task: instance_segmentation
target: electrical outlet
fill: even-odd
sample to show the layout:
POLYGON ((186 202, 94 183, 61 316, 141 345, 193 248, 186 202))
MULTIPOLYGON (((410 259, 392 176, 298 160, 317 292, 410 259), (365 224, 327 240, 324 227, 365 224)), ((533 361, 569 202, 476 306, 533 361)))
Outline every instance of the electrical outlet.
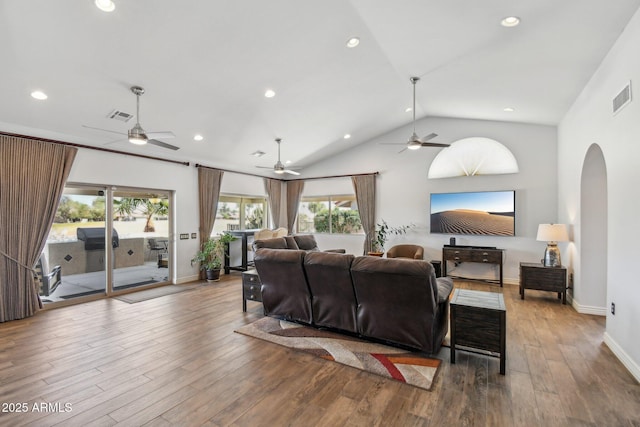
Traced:
POLYGON ((613 301, 611 304, 611 314, 614 315, 615 315, 615 304, 613 301))

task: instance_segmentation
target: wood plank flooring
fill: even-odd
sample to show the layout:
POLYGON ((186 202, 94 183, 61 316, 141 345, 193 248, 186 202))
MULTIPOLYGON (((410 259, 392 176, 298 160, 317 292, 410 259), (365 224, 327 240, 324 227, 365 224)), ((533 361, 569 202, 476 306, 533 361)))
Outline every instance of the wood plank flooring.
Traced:
POLYGON ((578 314, 569 306, 562 306, 553 293, 528 291, 526 301, 519 300, 518 288, 457 281, 455 287, 504 292, 507 309, 507 375, 499 375, 499 359, 458 351, 456 365, 449 364, 449 348, 443 348, 439 356, 444 362, 430 392, 232 332, 235 328, 263 317, 261 304, 248 302, 248 313, 242 313, 240 274, 233 273, 216 284, 204 284, 196 289, 134 304, 108 299, 44 311, 32 318, 0 324, 0 425, 5 426, 272 426, 561 426, 640 426, 640 386, 603 343, 604 318, 578 314))

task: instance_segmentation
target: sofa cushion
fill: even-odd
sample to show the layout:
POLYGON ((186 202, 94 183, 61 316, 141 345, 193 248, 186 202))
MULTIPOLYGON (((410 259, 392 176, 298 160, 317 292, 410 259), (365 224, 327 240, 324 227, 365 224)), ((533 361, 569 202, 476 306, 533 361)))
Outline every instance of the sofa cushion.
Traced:
POLYGON ((286 242, 287 248, 290 249, 296 250, 300 249, 297 244, 293 236, 284 236, 284 238, 286 242))
POLYGON ((254 260, 255 266, 260 278, 262 299, 265 314, 270 316, 277 317, 309 324, 312 324, 311 294, 309 290, 303 265, 305 252, 298 250, 283 250, 263 248, 257 250, 254 260))
POLYGON ((279 238, 275 238, 259 240, 255 240, 253 243, 253 247, 256 252, 259 249, 265 248, 272 249, 288 249, 287 242, 283 236, 279 238))
POLYGON ((356 318, 356 309, 357 305, 351 279, 350 268, 355 256, 334 253, 320 252, 308 252, 304 260, 304 267, 312 297, 312 307, 315 326, 334 328, 357 333, 356 318))
POLYGON ((293 237, 299 249, 307 251, 319 251, 314 235, 294 235, 293 237))

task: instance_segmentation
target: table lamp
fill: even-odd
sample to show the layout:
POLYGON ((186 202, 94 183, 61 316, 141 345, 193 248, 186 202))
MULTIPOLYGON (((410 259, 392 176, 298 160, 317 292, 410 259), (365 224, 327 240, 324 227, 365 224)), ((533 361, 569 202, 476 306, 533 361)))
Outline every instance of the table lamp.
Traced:
POLYGON ((549 267, 561 267, 561 262, 560 251, 557 246, 557 242, 562 241, 569 241, 566 224, 540 224, 538 228, 537 237, 537 241, 547 241, 548 243, 542 261, 543 265, 549 267))

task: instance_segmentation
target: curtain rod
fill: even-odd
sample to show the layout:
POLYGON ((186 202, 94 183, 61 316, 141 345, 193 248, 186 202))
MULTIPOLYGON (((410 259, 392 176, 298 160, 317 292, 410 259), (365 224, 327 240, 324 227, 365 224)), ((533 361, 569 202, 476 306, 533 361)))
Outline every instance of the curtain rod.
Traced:
POLYGON ((185 162, 156 157, 147 155, 131 153, 100 147, 91 146, 82 144, 73 143, 62 141, 26 135, 11 133, 0 131, 0 135, 15 137, 37 141, 46 142, 80 148, 90 149, 100 151, 137 157, 167 162, 189 166, 190 162, 185 162))
MULTIPOLYGON (((200 164, 195 164, 196 169, 197 168, 202 168, 218 170, 225 172, 239 174, 244 175, 261 178, 270 178, 265 176, 256 174, 225 169, 216 167, 212 167, 200 164)), ((273 178, 282 181, 286 181, 279 178, 273 178)))
MULTIPOLYGON (((300 178, 292 179, 287 180, 279 178, 273 178, 284 182, 297 181, 302 181, 323 179, 342 178, 349 178, 355 176, 379 175, 379 172, 375 171, 377 172, 368 173, 350 174, 319 177, 304 178, 300 178)), ((196 168, 202 167, 203 168, 219 170, 225 172, 233 173, 261 178, 271 178, 260 175, 244 172, 230 170, 219 168, 211 167, 199 164, 195 164, 196 168)))
POLYGON ((317 180, 322 179, 345 178, 350 178, 356 176, 379 175, 378 171, 370 173, 349 174, 341 175, 324 176, 318 177, 303 178, 299 178, 287 180, 285 180, 285 182, 294 181, 298 181, 317 180))

